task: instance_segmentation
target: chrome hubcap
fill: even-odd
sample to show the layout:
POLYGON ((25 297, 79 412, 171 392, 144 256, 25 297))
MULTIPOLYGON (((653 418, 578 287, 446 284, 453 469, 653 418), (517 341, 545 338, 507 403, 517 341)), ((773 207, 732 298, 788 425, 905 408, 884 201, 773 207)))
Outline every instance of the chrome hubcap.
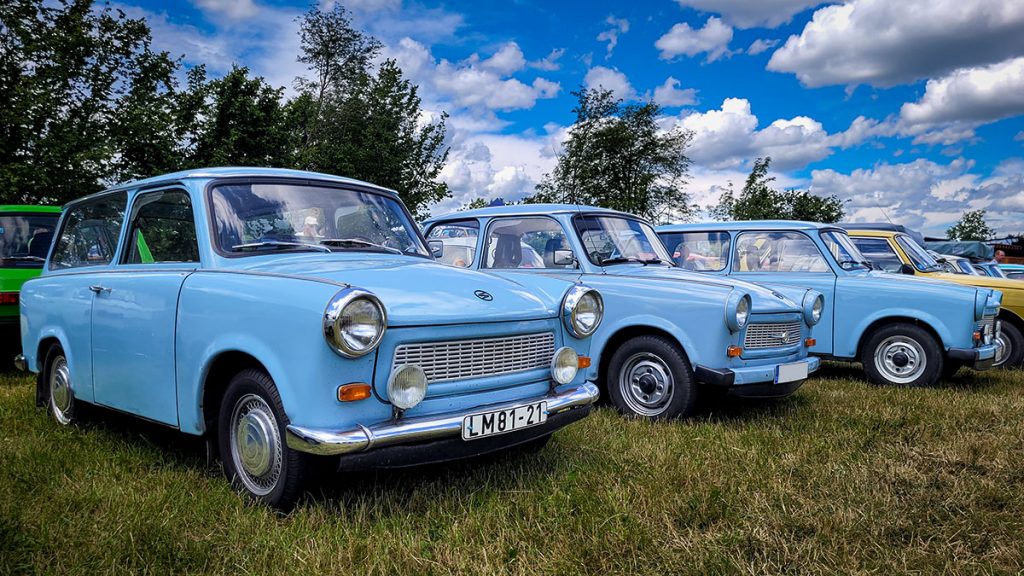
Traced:
POLYGON ((624 364, 619 377, 620 392, 628 408, 640 416, 657 416, 665 411, 672 398, 674 390, 674 381, 671 371, 662 359, 652 353, 639 353, 630 357, 624 364))
POLYGON ((1012 342, 1001 330, 996 336, 994 341, 999 345, 996 351, 994 365, 996 367, 1002 366, 1008 358, 1012 355, 1013 351, 1012 342))
POLYGON ((51 412, 60 424, 69 424, 71 420, 71 412, 73 404, 73 393, 71 387, 70 372, 66 360, 63 356, 58 356, 51 369, 49 381, 50 401, 51 412))
POLYGON ((923 374, 927 366, 926 354, 920 343, 913 339, 905 336, 892 336, 880 343, 875 352, 874 357, 876 367, 887 380, 900 384, 905 384, 913 382, 923 374))
POLYGON ((281 439, 276 420, 268 404, 260 396, 249 394, 242 397, 236 404, 232 414, 230 443, 233 462, 239 478, 250 492, 259 496, 266 495, 274 489, 281 475, 282 457, 281 439))

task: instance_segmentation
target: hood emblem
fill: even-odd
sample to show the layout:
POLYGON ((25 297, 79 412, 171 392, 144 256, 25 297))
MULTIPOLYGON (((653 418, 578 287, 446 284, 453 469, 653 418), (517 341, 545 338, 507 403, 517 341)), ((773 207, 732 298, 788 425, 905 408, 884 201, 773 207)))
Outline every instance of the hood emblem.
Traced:
POLYGON ((493 301, 493 296, 489 293, 483 290, 476 290, 474 293, 475 296, 484 301, 493 301))
POLYGON ((785 341, 788 340, 789 334, 788 332, 781 332, 777 333, 773 333, 769 335, 776 339, 781 341, 785 341))

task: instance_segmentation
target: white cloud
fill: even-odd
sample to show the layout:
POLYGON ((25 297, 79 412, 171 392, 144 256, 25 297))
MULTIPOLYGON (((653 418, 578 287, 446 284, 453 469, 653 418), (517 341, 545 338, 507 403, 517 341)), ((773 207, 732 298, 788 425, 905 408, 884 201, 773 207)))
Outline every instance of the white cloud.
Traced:
POLYGON ((609 16, 606 20, 607 24, 611 25, 611 28, 600 33, 596 38, 598 41, 607 42, 606 53, 605 59, 610 58, 614 49, 617 45, 619 35, 629 31, 629 21, 625 19, 618 19, 613 16, 609 16))
POLYGON ((670 75, 663 84, 655 89, 653 99, 660 105, 664 107, 677 107, 697 104, 696 90, 691 88, 681 89, 681 82, 670 75))
POLYGON ((828 0, 676 0, 681 6, 693 8, 701 11, 720 14, 730 24, 741 28, 764 27, 773 28, 790 21, 793 16, 805 10, 830 1, 828 0))
POLYGON ((585 86, 592 89, 600 87, 612 91, 615 97, 625 100, 634 100, 637 96, 636 92, 631 84, 625 74, 616 69, 599 66, 595 66, 588 71, 584 79, 585 86))
POLYGON ((254 16, 261 10, 254 4, 253 0, 193 0, 195 5, 205 12, 211 13, 229 18, 235 20, 239 20, 249 18, 254 16))
POLYGON ((684 54, 691 57, 703 53, 707 53, 707 61, 712 62, 729 53, 728 46, 733 36, 733 29, 716 17, 710 17, 701 29, 693 29, 685 22, 677 23, 664 35, 657 40, 655 45, 660 51, 660 58, 668 60, 684 54))
POLYGON ((1013 139, 1015 141, 1024 141, 1024 130, 1018 132, 1013 139))
POLYGON ((887 87, 945 74, 959 68, 997 62, 1024 53, 1024 2, 1017 0, 849 0, 846 4, 828 6, 817 10, 799 35, 790 36, 783 47, 774 52, 768 64, 768 70, 794 73, 805 86, 870 84, 874 86, 887 87))
POLYGON ((1024 56, 993 65, 958 70, 946 76, 928 81, 924 95, 918 102, 903 104, 900 113, 901 119, 909 124, 934 124, 959 121, 976 122, 989 122, 1024 113, 1024 56))
POLYGON ((781 41, 778 39, 756 39, 748 48, 746 51, 749 55, 756 55, 762 53, 775 47, 781 41))
POLYGON ((560 66, 557 61, 565 54, 565 48, 558 48, 552 50, 547 56, 540 60, 532 61, 528 63, 530 67, 545 71, 556 71, 560 69, 560 66))
POLYGON ((525 67, 526 61, 522 51, 516 42, 509 42, 504 45, 492 56, 480 62, 480 66, 485 69, 493 71, 501 75, 505 76, 521 70, 525 67))

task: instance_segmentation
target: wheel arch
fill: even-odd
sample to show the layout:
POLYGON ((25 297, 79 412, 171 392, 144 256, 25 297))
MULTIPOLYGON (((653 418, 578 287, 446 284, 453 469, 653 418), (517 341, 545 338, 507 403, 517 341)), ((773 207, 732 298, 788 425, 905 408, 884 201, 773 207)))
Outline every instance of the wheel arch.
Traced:
POLYGON ((238 350, 226 350, 219 353, 211 359, 202 380, 200 396, 200 413, 204 433, 209 433, 217 429, 216 423, 224 393, 232 377, 245 369, 253 368, 269 373, 265 365, 250 353, 238 350))
POLYGON ((666 329, 652 325, 635 324, 618 328, 605 342, 601 349, 597 375, 597 384, 602 393, 602 397, 607 398, 606 377, 612 357, 617 349, 630 339, 641 336, 658 336, 666 339, 679 348, 686 362, 693 368, 693 364, 685 345, 674 335, 666 329))
POLYGON ((867 341, 875 331, 887 325, 904 323, 917 326, 928 332, 936 341, 941 349, 945 351, 946 347, 943 339, 939 333, 931 324, 920 319, 907 316, 887 316, 873 321, 862 331, 858 341, 856 354, 858 359, 862 356, 864 347, 867 341))

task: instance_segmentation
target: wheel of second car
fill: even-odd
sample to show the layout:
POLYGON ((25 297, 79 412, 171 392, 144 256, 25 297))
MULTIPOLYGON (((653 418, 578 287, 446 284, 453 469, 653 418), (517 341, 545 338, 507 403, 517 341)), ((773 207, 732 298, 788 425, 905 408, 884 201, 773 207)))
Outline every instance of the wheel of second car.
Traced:
POLYGON ((998 338, 1002 346, 1002 350, 994 367, 1007 368, 1020 367, 1024 360, 1024 335, 1016 325, 1006 321, 1001 321, 1001 333, 998 338))
POLYGON ((44 380, 47 410, 60 425, 69 425, 74 417, 75 402, 70 370, 65 353, 59 344, 53 344, 48 351, 44 364, 46 368, 44 380))
POLYGON ((944 370, 944 361, 942 349, 934 337, 921 327, 912 324, 897 323, 886 325, 876 330, 869 336, 862 349, 861 359, 866 375, 874 384, 915 387, 933 385, 938 382, 944 370))
POLYGON ((287 447, 285 440, 287 420, 277 389, 269 375, 259 369, 246 369, 237 374, 228 385, 221 404, 218 423, 218 438, 221 457, 225 474, 235 488, 255 500, 284 511, 289 511, 304 491, 310 457, 287 447))
POLYGON ((697 387, 692 370, 684 354, 675 343, 661 336, 648 335, 635 337, 626 342, 615 351, 610 361, 605 379, 606 388, 610 401, 623 415, 655 419, 669 419, 690 415, 697 404, 697 387))

